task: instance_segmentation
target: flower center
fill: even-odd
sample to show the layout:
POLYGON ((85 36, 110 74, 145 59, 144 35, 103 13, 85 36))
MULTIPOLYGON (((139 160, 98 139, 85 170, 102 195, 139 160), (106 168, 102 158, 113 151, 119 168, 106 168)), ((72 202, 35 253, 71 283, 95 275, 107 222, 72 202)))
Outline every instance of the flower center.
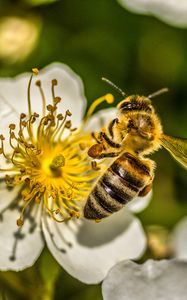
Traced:
POLYGON ((91 106, 79 129, 72 127, 71 117, 71 113, 68 109, 64 115, 57 112, 61 98, 55 96, 55 86, 58 84, 56 79, 52 80, 52 92, 53 104, 46 105, 44 93, 42 88, 41 81, 35 81, 40 91, 42 100, 42 110, 43 112, 41 118, 37 112, 32 113, 30 89, 33 76, 38 74, 38 70, 33 68, 33 73, 29 81, 28 88, 28 117, 23 113, 20 114, 19 125, 13 124, 9 124, 9 143, 11 150, 6 154, 5 147, 4 136, 0 135, 1 144, 0 153, 4 156, 5 160, 11 163, 12 167, 8 169, 0 169, 1 172, 6 172, 5 180, 9 187, 14 187, 20 184, 21 196, 19 200, 21 207, 20 217, 17 221, 17 226, 22 226, 24 221, 24 213, 31 203, 41 204, 47 211, 52 218, 58 222, 63 222, 72 218, 80 217, 81 201, 85 201, 94 181, 98 178, 100 171, 97 167, 92 168, 90 162, 87 151, 93 142, 91 134, 83 131, 84 125, 92 114, 96 106, 105 100, 111 104, 113 100, 113 96, 109 94, 96 100, 91 106))

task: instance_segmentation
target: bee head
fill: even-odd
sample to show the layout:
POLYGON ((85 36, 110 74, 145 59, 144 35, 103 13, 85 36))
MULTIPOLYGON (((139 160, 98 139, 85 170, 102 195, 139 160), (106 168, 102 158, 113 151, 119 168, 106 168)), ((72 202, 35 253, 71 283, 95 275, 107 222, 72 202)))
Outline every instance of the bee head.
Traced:
POLYGON ((153 108, 151 102, 151 101, 148 97, 136 95, 132 95, 124 99, 124 100, 119 103, 117 107, 121 114, 122 113, 127 113, 131 111, 136 111, 138 112, 143 111, 148 113, 152 113, 153 112, 153 108))

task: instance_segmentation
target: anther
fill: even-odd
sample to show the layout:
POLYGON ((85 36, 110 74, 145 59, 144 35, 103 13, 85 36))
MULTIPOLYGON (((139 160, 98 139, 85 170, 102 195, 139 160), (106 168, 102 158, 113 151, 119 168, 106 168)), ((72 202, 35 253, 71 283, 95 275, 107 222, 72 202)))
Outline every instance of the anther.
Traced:
POLYGON ((61 98, 59 97, 55 97, 54 99, 54 103, 57 104, 61 101, 61 98))
POLYGON ((62 114, 58 114, 57 117, 57 119, 60 120, 58 121, 63 120, 63 115, 62 114))
POLYGON ((48 106, 47 104, 47 110, 50 111, 54 111, 54 107, 53 106, 49 104, 48 106))
POLYGON ((20 118, 23 119, 26 117, 26 114, 22 113, 21 112, 20 118))
POLYGON ((10 124, 9 127, 12 131, 13 130, 16 128, 16 125, 14 124, 10 124))
POLYGON ((1 133, 0 135, 0 139, 1 141, 5 140, 5 138, 1 133))
POLYGON ((17 226, 21 227, 24 223, 24 221, 20 218, 18 219, 17 220, 17 226))
POLYGON ((114 96, 113 95, 109 93, 110 94, 107 94, 106 93, 105 98, 108 104, 112 104, 114 101, 114 96))
POLYGON ((72 116, 72 114, 68 109, 66 112, 67 116, 72 116))
POLYGON ((71 128, 70 131, 73 132, 77 130, 77 127, 73 128, 71 128))
POLYGON ((41 80, 37 80, 35 83, 36 86, 40 87, 41 85, 41 80))
POLYGON ((55 86, 58 84, 57 79, 53 79, 52 81, 52 85, 55 86))
POLYGON ((67 122, 66 120, 65 126, 67 129, 71 128, 72 124, 70 120, 68 120, 67 122))
POLYGON ((34 75, 38 75, 39 74, 39 70, 36 68, 32 68, 32 72, 34 75))

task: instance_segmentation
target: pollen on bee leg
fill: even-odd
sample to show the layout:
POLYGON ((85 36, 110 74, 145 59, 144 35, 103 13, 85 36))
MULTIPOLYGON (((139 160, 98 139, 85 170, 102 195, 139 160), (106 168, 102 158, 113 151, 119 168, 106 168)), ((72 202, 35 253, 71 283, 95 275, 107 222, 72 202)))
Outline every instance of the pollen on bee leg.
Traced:
POLYGON ((101 155, 101 154, 103 150, 103 146, 100 144, 96 144, 92 146, 91 146, 88 151, 88 155, 93 158, 96 158, 101 155))

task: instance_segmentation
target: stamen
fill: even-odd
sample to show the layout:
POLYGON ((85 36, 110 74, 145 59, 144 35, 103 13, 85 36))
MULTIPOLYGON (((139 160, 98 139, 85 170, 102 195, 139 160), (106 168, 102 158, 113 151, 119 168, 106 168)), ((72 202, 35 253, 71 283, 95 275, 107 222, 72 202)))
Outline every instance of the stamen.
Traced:
POLYGON ((29 117, 30 117, 32 113, 31 110, 31 96, 30 94, 31 84, 33 76, 34 75, 38 75, 39 72, 37 68, 33 68, 32 70, 32 74, 29 81, 28 88, 28 93, 27 91, 28 99, 27 97, 28 103, 28 107, 29 117))
MULTIPOLYGON (((52 99, 53 99, 53 101, 54 101, 55 98, 55 90, 54 90, 56 85, 57 86, 58 83, 56 79, 54 79, 52 80, 52 86, 51 86, 51 90, 52 90, 52 99)), ((53 102, 53 103, 55 103, 53 102)))
POLYGON ((44 117, 46 113, 46 102, 44 93, 41 85, 41 81, 39 80, 37 80, 35 84, 39 87, 40 95, 41 93, 42 103, 42 116, 44 117))
MULTIPOLYGON (((38 70, 33 68, 33 73, 29 81, 28 88, 28 117, 23 113, 20 114, 18 129, 18 134, 16 131, 16 124, 9 124, 9 143, 11 147, 11 152, 6 155, 4 147, 4 136, 0 134, 0 154, 11 164, 10 168, 1 168, 0 172, 8 172, 5 177, 7 187, 12 188, 16 186, 21 186, 22 193, 19 197, 20 216, 17 221, 17 226, 23 226, 26 215, 32 205, 36 206, 40 204, 53 219, 59 223, 66 222, 73 218, 79 218, 81 214, 79 202, 87 196, 93 183, 99 176, 100 168, 94 160, 90 168, 90 160, 88 159, 87 150, 92 145, 93 139, 91 135, 80 130, 83 126, 79 128, 72 128, 72 121, 69 119, 72 115, 71 111, 67 110, 64 116, 57 111, 61 98, 55 96, 55 86, 58 84, 56 78, 52 82, 52 89, 53 103, 46 106, 44 93, 39 80, 35 82, 39 88, 42 99, 43 113, 41 119, 38 113, 32 112, 31 103, 31 85, 33 74, 37 76, 38 70), (63 134, 65 130, 69 131, 69 136, 63 139, 63 134), (36 122, 39 117, 39 122, 36 122)), ((84 123, 100 103, 105 100, 109 103, 112 103, 114 97, 110 94, 96 100, 88 111, 87 115, 83 122, 84 123)), ((92 149, 96 153, 100 149, 92 149)))
POLYGON ((95 100, 90 107, 84 119, 84 122, 85 124, 88 119, 93 113, 99 104, 100 104, 105 101, 109 104, 112 104, 114 102, 114 98, 112 94, 107 94, 95 100))

